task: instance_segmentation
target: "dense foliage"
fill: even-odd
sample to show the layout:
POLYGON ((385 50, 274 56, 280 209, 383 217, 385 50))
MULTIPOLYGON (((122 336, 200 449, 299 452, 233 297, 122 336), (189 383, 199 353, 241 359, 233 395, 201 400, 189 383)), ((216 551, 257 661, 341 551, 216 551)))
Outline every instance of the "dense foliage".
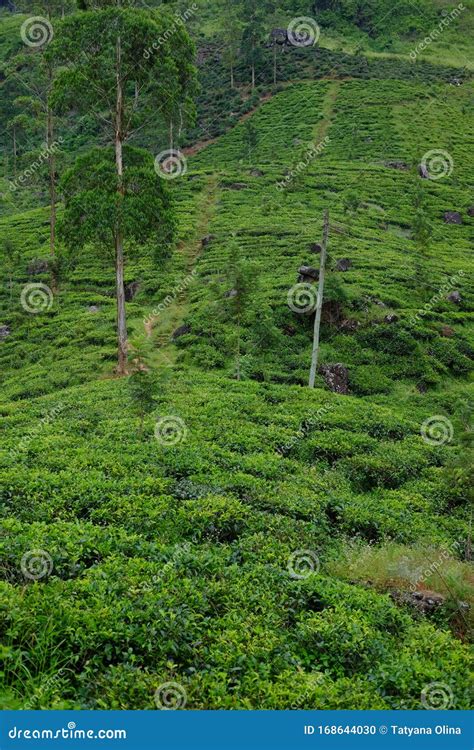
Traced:
MULTIPOLYGON (((169 121, 146 124, 124 148, 123 192, 118 202, 111 145, 97 119, 84 114, 77 128, 77 110, 63 85, 62 153, 58 154, 60 240, 55 258, 49 255, 49 211, 40 168, 24 189, 11 191, 12 153, 5 151, 0 256, 4 279, 0 293, 0 342, 2 445, 0 453, 0 569, 1 705, 8 708, 154 709, 156 688, 171 680, 184 689, 188 708, 419 709, 423 692, 441 682, 451 709, 469 709, 473 597, 471 560, 473 293, 470 283, 473 206, 468 190, 474 164, 466 134, 473 104, 471 76, 442 55, 436 64, 369 55, 387 44, 386 2, 315 2, 317 17, 350 45, 369 36, 372 48, 353 54, 323 46, 278 50, 278 84, 273 86, 273 50, 264 44, 248 56, 219 53, 223 4, 209 2, 189 24, 197 40, 200 84, 197 124, 183 127, 179 144, 186 167, 177 178, 164 181, 153 168, 153 158, 169 145, 169 121), (314 391, 307 388, 314 315, 297 313, 288 302, 302 266, 317 266, 324 208, 330 211, 329 254, 321 333, 321 366, 342 368, 348 379, 339 393, 321 368, 314 391), (130 376, 115 376, 115 292, 109 244, 119 212, 127 232, 125 277, 130 376), (442 152, 444 175, 432 180, 420 169, 434 149, 442 152), (41 292, 39 309, 25 303, 25 288, 41 292), (293 569, 299 555, 313 565, 300 576, 293 569), (251 90, 251 64, 255 64, 256 88, 251 90), (420 606, 431 596, 440 606, 420 606), (41 568, 28 568, 29 554, 41 568)), ((2 83, 1 123, 22 114, 21 82, 11 73, 2 83)), ((416 3, 402 4, 394 30, 403 44, 421 34, 416 3)), ((17 172, 30 166, 37 142, 30 113, 19 138, 17 172)), ((0 47, 3 62, 19 51, 18 30, 24 16, 5 16, 6 39, 0 47)), ((296 13, 313 13, 313 3, 287 1, 268 17, 276 27, 296 13)), ((145 95, 142 112, 133 110, 134 79, 129 76, 130 116, 149 114, 153 100, 145 95)), ((39 56, 25 66, 25 81, 39 80, 39 56)), ((66 27, 93 21, 89 2, 83 16, 67 16, 66 27)), ((430 21, 439 10, 424 2, 430 21)))

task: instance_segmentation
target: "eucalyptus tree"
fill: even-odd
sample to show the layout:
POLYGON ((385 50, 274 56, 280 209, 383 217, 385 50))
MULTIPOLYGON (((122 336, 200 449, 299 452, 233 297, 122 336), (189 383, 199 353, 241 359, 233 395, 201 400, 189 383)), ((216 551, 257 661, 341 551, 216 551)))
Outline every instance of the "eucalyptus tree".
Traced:
POLYGON ((15 6, 16 10, 23 13, 36 14, 43 14, 50 19, 55 16, 64 18, 66 14, 76 10, 76 4, 75 0, 36 0, 15 0, 15 6))
POLYGON ((263 46, 265 37, 266 3, 261 0, 242 0, 241 10, 243 23, 242 45, 241 50, 245 63, 250 66, 251 72, 251 84, 253 90, 256 85, 256 72, 263 62, 263 46))
MULTIPOLYGON (((5 73, 8 81, 21 95, 16 98, 14 105, 22 110, 22 117, 31 122, 30 133, 44 131, 44 136, 41 140, 45 145, 44 151, 48 167, 49 198, 50 208, 50 252, 54 256, 55 248, 56 201, 55 120, 51 105, 50 98, 55 72, 55 62, 48 52, 48 47, 54 35, 54 25, 51 21, 55 13, 59 13, 72 5, 66 2, 61 3, 57 0, 51 0, 47 2, 33 3, 29 9, 31 13, 44 12, 46 17, 33 16, 25 20, 21 27, 21 45, 5 66, 5 73)), ((34 151, 38 144, 38 138, 33 137, 30 144, 34 147, 29 151, 34 151)))
MULTIPOLYGON (((114 244, 117 306, 118 359, 118 373, 126 373, 127 353, 127 335, 124 284, 124 243, 131 228, 123 206, 126 197, 124 176, 125 162, 124 144, 151 120, 168 120, 179 107, 188 115, 192 116, 195 87, 194 47, 183 25, 176 25, 167 10, 145 10, 130 0, 82 0, 81 5, 85 11, 66 18, 49 49, 56 59, 64 65, 55 82, 53 100, 60 111, 73 111, 96 117, 102 127, 105 141, 113 146, 116 172, 107 171, 104 175, 113 185, 116 203, 114 232, 110 235, 114 244)), ((102 209, 100 205, 89 204, 88 210, 101 215, 102 209)))
POLYGON ((239 50, 241 45, 242 35, 244 24, 241 18, 241 5, 240 0, 220 0, 220 21, 221 23, 220 34, 225 45, 222 53, 225 64, 229 66, 230 80, 230 88, 235 89, 235 68, 238 61, 239 50))
MULTIPOLYGON (((59 224, 60 235, 68 248, 75 252, 87 244, 95 244, 106 257, 115 257, 117 263, 117 245, 123 236, 135 248, 157 246, 168 247, 174 234, 175 224, 169 192, 154 169, 153 157, 146 151, 125 145, 123 151, 123 168, 120 181, 120 192, 117 191, 116 157, 113 148, 95 148, 78 158, 75 163, 63 176, 60 183, 61 192, 64 197, 64 211, 59 224)), ((127 345, 125 311, 118 318, 118 373, 126 373, 127 357, 127 345)), ((118 307, 123 304, 123 267, 117 265, 117 299, 118 307)))

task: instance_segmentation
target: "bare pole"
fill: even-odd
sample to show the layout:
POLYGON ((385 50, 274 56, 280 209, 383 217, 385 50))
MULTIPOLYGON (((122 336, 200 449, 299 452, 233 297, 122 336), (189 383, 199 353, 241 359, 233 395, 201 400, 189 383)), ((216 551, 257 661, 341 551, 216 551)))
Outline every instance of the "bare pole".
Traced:
POLYGON ((314 388, 316 374, 318 361, 320 329, 322 306, 324 289, 325 271, 329 231, 329 212, 326 208, 324 212, 323 231, 323 237, 320 261, 320 265, 318 289, 314 327, 313 346, 310 372, 308 384, 310 388, 314 388))

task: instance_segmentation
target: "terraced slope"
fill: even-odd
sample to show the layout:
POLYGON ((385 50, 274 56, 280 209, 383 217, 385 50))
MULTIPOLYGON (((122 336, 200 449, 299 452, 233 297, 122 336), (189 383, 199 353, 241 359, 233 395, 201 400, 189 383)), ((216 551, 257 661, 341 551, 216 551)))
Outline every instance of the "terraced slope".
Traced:
MULTIPOLYGON (((125 280, 140 284, 128 307, 133 346, 144 335, 152 347, 150 370, 156 375, 155 404, 140 430, 127 380, 114 377, 113 279, 109 262, 91 247, 80 257, 63 258, 51 308, 31 315, 19 303, 25 283, 51 283, 51 274, 31 262, 46 257, 45 212, 41 208, 1 219, 0 238, 14 238, 19 251, 1 294, 1 323, 10 330, 1 343, 3 444, 0 467, 2 514, 2 704, 12 708, 155 708, 154 692, 165 682, 179 683, 191 708, 420 708, 433 683, 442 683, 449 708, 469 707, 469 641, 473 598, 468 455, 471 404, 472 326, 470 179, 473 155, 465 136, 472 95, 469 85, 424 85, 392 80, 302 81, 275 94, 250 119, 253 143, 249 150, 244 122, 188 160, 188 173, 171 184, 179 212, 180 242, 171 258, 157 265, 153 252, 131 257, 125 280), (349 393, 333 393, 320 372, 314 392, 306 388, 311 344, 311 316, 294 312, 287 303, 301 264, 315 261, 308 244, 320 241, 323 208, 330 207, 330 257, 320 363, 346 367, 349 393), (422 180, 418 168, 426 153, 441 148, 445 176, 422 180), (237 311, 231 293, 238 269, 245 278, 244 304, 237 311), (35 580, 24 574, 36 549, 43 575, 35 580), (459 212, 462 224, 445 223, 447 211, 459 212), (169 333, 183 322, 188 328, 173 342, 169 333), (335 270, 342 257, 352 261, 348 271, 335 270), (310 145, 325 144, 315 157, 310 145)), ((2 267, 9 268, 2 242, 2 267)))

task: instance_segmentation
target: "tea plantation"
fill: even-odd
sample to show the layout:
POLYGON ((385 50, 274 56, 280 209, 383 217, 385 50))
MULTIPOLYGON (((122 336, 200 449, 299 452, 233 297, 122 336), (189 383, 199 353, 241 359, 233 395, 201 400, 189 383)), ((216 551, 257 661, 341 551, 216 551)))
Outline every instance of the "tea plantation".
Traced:
MULTIPOLYGON (((12 165, 3 153, 4 191, 0 221, 1 514, 0 559, 1 707, 13 709, 157 709, 159 688, 173 682, 187 709, 427 709, 439 683, 446 709, 470 708, 474 587, 472 563, 472 368, 474 352, 472 266, 474 161, 472 143, 473 88, 469 71, 451 67, 452 58, 413 64, 407 59, 344 54, 319 45, 312 56, 303 49, 282 56, 281 80, 272 86, 270 57, 253 94, 239 81, 231 102, 221 67, 202 63, 198 123, 182 139, 187 171, 168 183, 178 224, 178 239, 167 257, 131 246, 125 273, 131 375, 117 377, 113 262, 93 244, 49 258, 49 216, 42 191, 11 195, 6 187, 12 165), (320 266, 313 245, 321 243, 324 209, 329 209, 329 242, 316 389, 307 388, 315 309, 295 310, 296 283, 315 302, 317 285, 298 274, 301 266, 320 266), (33 313, 22 303, 24 286, 34 283, 51 290, 47 307, 33 313), (146 407, 138 408, 134 384, 141 374, 151 390, 146 407), (347 67, 334 69, 333 54, 347 67)), ((141 143, 155 154, 168 146, 162 131, 147 130, 141 143)), ((62 158, 66 164, 82 147, 76 132, 62 158)), ((348 18, 333 30, 343 37, 348 18)), ((203 28, 212 50, 213 28, 203 28)))

